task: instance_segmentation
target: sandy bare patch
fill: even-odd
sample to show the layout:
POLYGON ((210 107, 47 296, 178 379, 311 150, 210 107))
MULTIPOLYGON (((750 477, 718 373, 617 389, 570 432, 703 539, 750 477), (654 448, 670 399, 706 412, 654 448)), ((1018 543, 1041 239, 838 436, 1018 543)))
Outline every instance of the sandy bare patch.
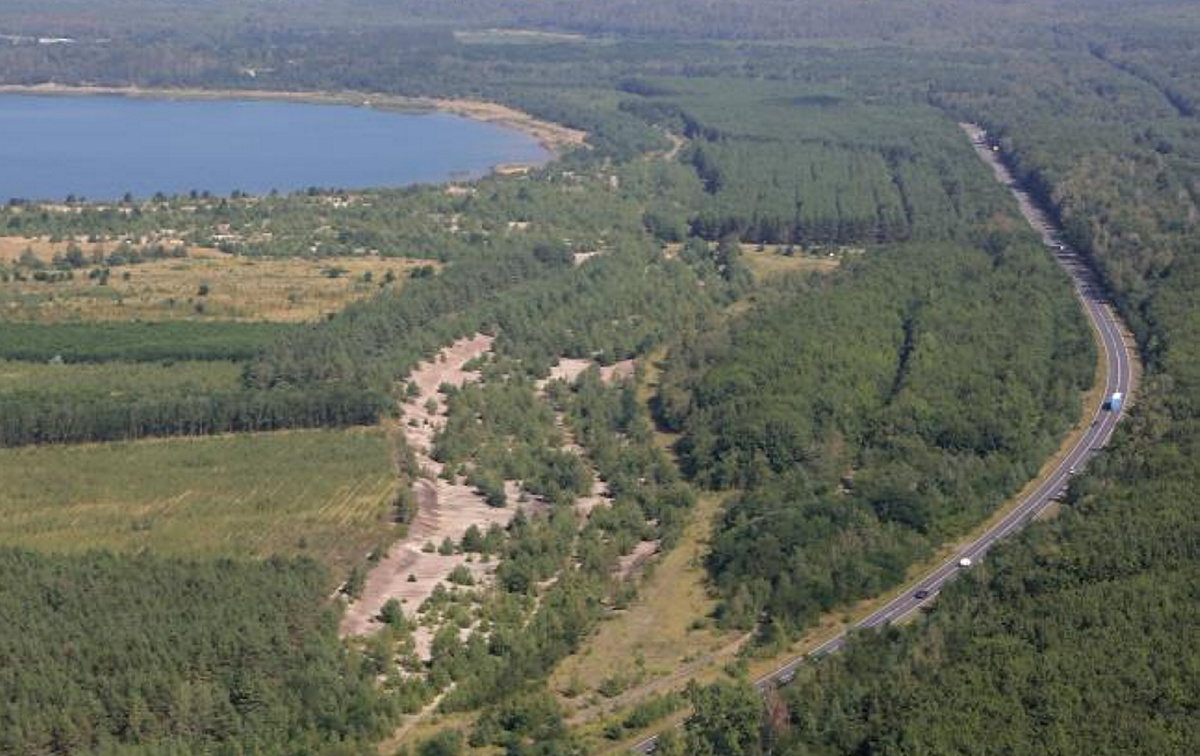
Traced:
POLYGON ((632 359, 627 359, 610 365, 600 366, 601 378, 604 382, 609 383, 624 380, 634 376, 636 368, 636 361, 632 359))
POLYGON ((434 436, 445 424, 446 400, 439 388, 443 383, 459 387, 479 380, 478 372, 466 370, 466 364, 490 352, 493 338, 482 334, 462 339, 443 349, 435 359, 420 363, 406 381, 417 386, 417 393, 403 403, 403 421, 406 440, 416 455, 420 466, 432 476, 440 475, 443 465, 430 456, 434 436))
POLYGON ((665 135, 671 143, 671 147, 662 156, 663 161, 671 161, 675 159, 686 145, 688 141, 684 138, 671 132, 667 131, 665 135))
POLYGON ((503 176, 516 176, 528 174, 531 166, 517 163, 512 164, 506 163, 494 166, 493 171, 497 174, 503 176))
MULTIPOLYGON (((519 510, 536 511, 546 508, 545 502, 522 495, 521 487, 515 481, 505 481, 507 498, 514 502, 526 499, 522 505, 499 508, 491 507, 477 490, 461 481, 442 479, 443 465, 430 456, 434 437, 446 422, 446 398, 439 390, 442 385, 462 386, 479 380, 479 374, 466 366, 489 352, 494 338, 480 333, 447 346, 434 359, 420 363, 407 379, 417 390, 403 402, 402 427, 408 444, 425 475, 413 485, 419 508, 406 537, 395 545, 370 573, 362 596, 348 607, 341 626, 343 636, 368 633, 380 626, 375 616, 389 599, 399 599, 407 616, 412 616, 454 568, 466 564, 478 585, 489 582, 495 565, 467 561, 464 554, 442 555, 429 547, 439 547, 446 538, 457 544, 472 525, 485 530, 493 524, 505 527, 519 510)), ((593 473, 592 491, 577 500, 576 509, 584 518, 596 507, 609 503, 608 486, 593 473)), ((540 383, 542 390, 550 379, 574 380, 595 361, 584 359, 562 359, 551 371, 551 377, 540 383)), ((640 544, 631 555, 622 560, 622 573, 634 570, 657 549, 657 544, 640 544)), ((633 375, 635 361, 628 360, 599 368, 604 381, 616 380, 633 375)), ((418 652, 426 655, 429 632, 419 632, 418 652)), ((567 432, 568 442, 565 448, 583 456, 584 451, 567 432)), ((558 424, 566 431, 560 416, 558 424)))
POLYGON ((538 382, 538 389, 543 391, 550 381, 557 380, 573 383, 589 368, 596 364, 599 368, 602 380, 607 383, 626 379, 634 375, 636 368, 636 360, 632 359, 625 360, 609 365, 602 365, 590 359, 574 358, 562 358, 550 368, 548 377, 538 382))
POLYGON ((492 28, 481 30, 455 30, 453 34, 456 40, 465 44, 479 43, 492 44, 503 41, 518 43, 572 42, 576 43, 586 41, 587 37, 582 34, 555 32, 549 32, 541 30, 514 28, 492 28))
POLYGON ((539 384, 539 388, 543 388, 546 382, 554 380, 562 380, 568 383, 574 383, 582 373, 594 364, 592 360, 579 358, 561 358, 550 370, 548 378, 539 384))
POLYGON ((606 482, 600 479, 593 470, 592 490, 589 494, 576 498, 575 509, 585 519, 596 508, 602 506, 608 506, 611 502, 612 497, 606 482))
POLYGON ((626 580, 649 559, 659 551, 660 545, 659 541, 640 541, 630 553, 620 558, 617 570, 618 577, 622 580, 626 580))
MULTIPOLYGON (((429 545, 440 546, 446 538, 457 544, 472 525, 486 531, 493 524, 506 526, 520 509, 537 509, 542 505, 535 501, 519 507, 492 508, 475 489, 459 481, 447 481, 439 476, 443 465, 431 457, 432 439, 445 422, 446 399, 438 389, 444 384, 462 386, 478 380, 479 374, 467 369, 465 365, 489 352, 494 338, 481 334, 460 340, 443 349, 435 359, 420 364, 408 378, 418 389, 417 394, 404 402, 403 427, 407 442, 427 476, 415 481, 414 490, 418 504, 417 513, 405 538, 396 544, 369 574, 362 596, 347 608, 341 627, 342 635, 365 634, 379 627, 377 616, 384 603, 393 598, 400 600, 406 615, 411 617, 455 567, 463 565, 470 569, 477 584, 487 583, 494 569, 494 564, 467 562, 465 554, 445 555, 429 550, 429 545)), ((508 482, 505 487, 511 500, 516 501, 521 495, 516 483, 508 482)))
POLYGON ((560 124, 536 119, 526 113, 504 105, 476 100, 454 99, 416 100, 416 102, 442 111, 454 113, 476 120, 494 123, 522 131, 534 137, 550 152, 557 154, 567 149, 583 145, 587 135, 586 132, 570 128, 560 124))

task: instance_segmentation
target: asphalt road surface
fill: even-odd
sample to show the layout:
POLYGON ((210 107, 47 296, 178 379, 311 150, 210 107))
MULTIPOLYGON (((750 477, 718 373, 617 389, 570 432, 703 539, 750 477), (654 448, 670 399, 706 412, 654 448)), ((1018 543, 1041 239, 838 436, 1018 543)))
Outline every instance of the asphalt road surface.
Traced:
MULTIPOLYGON (((853 630, 873 628, 903 619, 934 599, 941 587, 962 571, 978 563, 996 542, 1023 528, 1064 493, 1072 476, 1083 469, 1091 457, 1108 443, 1123 412, 1096 406, 1087 429, 1060 462, 1020 504, 978 538, 888 603, 853 626, 853 630)), ((1131 353, 1125 342, 1119 317, 1109 304, 1103 287, 1086 261, 1061 238, 1060 231, 1015 181, 987 140, 986 132, 972 124, 962 124, 981 159, 991 167, 997 179, 1009 189, 1017 200, 1022 213, 1073 280, 1076 292, 1098 336, 1106 369, 1105 399, 1120 391, 1124 398, 1122 409, 1127 405, 1133 386, 1134 374, 1131 353)), ((790 661, 755 682, 755 687, 761 691, 791 682, 797 668, 809 658, 819 658, 839 650, 847 640, 844 632, 806 654, 790 661)), ((657 737, 651 737, 633 746, 634 752, 653 753, 657 746, 657 737)))

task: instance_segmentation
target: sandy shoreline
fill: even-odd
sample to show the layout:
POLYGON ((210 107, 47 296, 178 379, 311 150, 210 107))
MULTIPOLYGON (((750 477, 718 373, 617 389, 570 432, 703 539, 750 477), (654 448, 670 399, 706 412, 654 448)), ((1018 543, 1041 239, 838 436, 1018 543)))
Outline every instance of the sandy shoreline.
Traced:
MULTIPOLYGON (((0 94, 53 95, 68 96, 107 95, 142 98, 203 100, 210 99, 233 99, 279 101, 316 104, 347 105, 403 112, 443 112, 519 131, 533 137, 553 158, 583 144, 587 133, 559 124, 537 119, 527 113, 501 104, 478 100, 411 97, 350 91, 342 92, 296 92, 261 90, 212 90, 193 88, 152 88, 40 84, 36 85, 0 85, 0 94)), ((534 167, 533 163, 493 166, 493 170, 507 170, 534 167)))

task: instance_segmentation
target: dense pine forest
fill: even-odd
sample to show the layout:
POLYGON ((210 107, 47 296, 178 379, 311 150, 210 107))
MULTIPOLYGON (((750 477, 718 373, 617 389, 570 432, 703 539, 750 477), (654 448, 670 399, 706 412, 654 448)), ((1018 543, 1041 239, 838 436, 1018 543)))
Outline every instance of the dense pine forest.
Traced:
POLYGON ((373 686, 370 671, 336 644, 334 611, 311 600, 323 583, 321 568, 312 563, 273 561, 258 564, 184 562, 147 556, 123 557, 97 553, 81 557, 56 557, 6 549, 0 556, 5 624, 3 686, 7 700, 0 714, 0 745, 6 753, 172 754, 337 752, 335 744, 344 743, 344 753, 382 733, 392 705, 373 686))
POLYGON ((1042 250, 1024 241, 995 237, 990 252, 948 246, 884 247, 810 290, 795 289, 729 325, 729 331, 707 334, 679 353, 662 394, 664 420, 683 432, 679 447, 684 470, 706 485, 746 491, 730 502, 718 526, 708 559, 715 582, 725 597, 723 620, 750 629, 764 614, 772 620, 763 633, 810 624, 830 608, 879 593, 902 579, 909 565, 947 537, 980 520, 1033 475, 1078 413, 1078 391, 1090 384, 1093 353, 1066 283, 1042 250), (1007 324, 1019 320, 1038 338, 1013 339, 1007 324))
MULTIPOLYGON (((447 424, 432 435, 431 456, 512 520, 423 547, 462 564, 419 606, 385 603, 371 637, 339 639, 340 596, 353 597, 422 504, 401 490, 374 549, 348 576, 306 559, 184 561, 163 553, 0 552, 0 752, 19 754, 368 754, 406 722, 416 724, 388 753, 552 755, 613 752, 648 730, 667 730, 660 754, 1193 753, 1200 749, 1196 631, 1200 313, 1200 66, 1194 50, 1200 17, 1185 0, 819 2, 667 0, 584 6, 542 0, 189 3, 184 0, 14 2, 0 9, 0 82, 472 97, 496 101, 587 132, 587 143, 523 174, 439 186, 353 191, 317 188, 267 197, 189 195, 41 206, 16 199, 0 210, 4 236, 73 248, 57 257, 0 256, 0 287, 37 284, 53 302, 75 276, 98 288, 169 244, 252 260, 330 259, 325 276, 347 276, 335 259, 412 259, 401 278, 359 280, 372 294, 309 323, 221 321, 203 313, 175 321, 0 322, 0 376, 65 371, 54 379, 0 387, 0 447, 383 424, 400 484, 422 476, 397 434, 410 371, 460 337, 494 336, 471 384, 440 387, 447 424), (910 568, 984 520, 1030 479, 1080 416, 1081 396, 1092 385, 1096 350, 1068 282, 962 135, 958 120, 983 124, 999 154, 1093 264, 1134 335, 1146 372, 1115 444, 1075 480, 1053 519, 1031 525, 950 586, 912 624, 855 635, 842 653, 803 665, 790 685, 759 697, 746 670, 822 623, 904 583, 910 568), (689 531, 699 496, 721 498, 695 566, 715 604, 691 624, 746 639, 727 658, 690 658, 673 683, 583 700, 546 682, 562 659, 583 653, 603 622, 637 611, 637 591, 689 531), (544 380, 563 359, 595 363, 572 380, 544 380), (83 364, 108 376, 90 385, 69 378, 83 364), (638 366, 623 379, 600 375, 626 359, 638 366), (606 503, 581 513, 596 478, 606 503), (793 271, 765 276, 749 256, 793 271), (149 368, 180 371, 178 382, 151 376, 149 368), (798 268, 821 259, 830 273, 798 268)), ((141 512, 126 527, 154 527, 141 512)))

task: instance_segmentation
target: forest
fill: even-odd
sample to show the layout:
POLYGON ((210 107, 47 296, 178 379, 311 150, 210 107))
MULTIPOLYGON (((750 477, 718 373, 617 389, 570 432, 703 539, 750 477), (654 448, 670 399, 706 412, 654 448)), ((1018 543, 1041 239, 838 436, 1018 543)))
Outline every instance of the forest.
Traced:
POLYGON ((818 91, 797 95, 794 87, 770 82, 749 86, 715 79, 702 82, 651 79, 641 81, 644 98, 629 109, 645 114, 691 139, 684 160, 695 168, 709 197, 689 223, 696 234, 713 240, 732 234, 749 242, 841 245, 950 238, 996 211, 997 194, 965 157, 961 136, 946 122, 924 108, 876 107, 818 91), (734 117, 734 113, 754 112, 754 119, 734 117))
POLYGON ((109 365, 205 360, 234 364, 237 383, 0 390, 2 443, 69 442, 388 421, 408 370, 454 339, 481 332, 497 337, 479 383, 450 393, 437 455, 489 494, 517 475, 546 510, 437 548, 497 562, 491 588, 451 581, 421 608, 392 606, 378 635, 348 648, 335 636, 337 607, 324 601, 342 577, 312 563, 277 560, 182 562, 151 554, 66 556, 4 552, 5 657, 0 751, 19 753, 366 753, 407 714, 434 702, 452 726, 400 753, 570 754, 601 751, 597 729, 632 738, 690 706, 698 713, 660 743, 660 753, 1191 753, 1200 749, 1195 665, 1197 424, 1200 150, 1194 8, 1186 2, 868 2, 663 0, 581 8, 540 0, 444 5, 423 0, 262 3, 202 10, 166 0, 55 2, 0 8, 0 80, 7 83, 70 82, 483 97, 588 131, 588 145, 524 177, 491 177, 468 185, 354 193, 319 189, 266 198, 185 196, 49 210, 16 203, 0 211, 6 235, 113 242, 175 229, 184 243, 250 258, 324 254, 428 259, 412 278, 320 323, 2 323, 0 359, 109 365), (847 606, 900 585, 908 568, 984 518, 1031 477, 1077 417, 1096 355, 1066 280, 1029 234, 954 122, 983 123, 1004 158, 1096 266, 1134 334, 1147 371, 1115 446, 1074 483, 1058 514, 997 549, 910 625, 855 636, 844 653, 802 667, 791 685, 760 698, 743 680, 746 665, 847 606), (604 617, 632 606, 638 586, 613 576, 639 543, 670 550, 691 516, 697 488, 726 494, 703 565, 720 602, 714 622, 758 640, 704 684, 586 729, 570 723, 572 703, 544 686, 553 665, 582 647, 604 617), (740 241, 766 254, 837 254, 836 273, 760 280, 743 263, 740 241), (635 378, 609 386, 591 369, 576 382, 534 388, 559 358, 639 362, 635 378), (614 496, 584 521, 571 507, 593 469, 614 496), (642 391, 652 356, 666 355, 650 418, 642 391), (428 663, 415 654, 415 633, 435 627, 428 663), (557 449, 572 436, 583 456, 557 449), (668 455, 659 433, 679 434, 668 455))
MULTIPOLYGON (((443 544, 440 550, 466 552, 474 559, 498 558, 495 589, 481 594, 471 591, 468 579, 433 594, 410 619, 397 620, 370 641, 369 653, 382 670, 393 673, 387 659, 399 650, 404 668, 425 673, 423 687, 407 687, 405 704, 411 711, 440 692, 438 708, 447 713, 475 712, 474 723, 467 735, 448 730, 429 742, 469 742, 473 747, 500 746, 529 754, 585 753, 578 739, 567 730, 560 704, 540 686, 556 662, 577 649, 605 614, 627 602, 635 586, 621 576, 620 562, 641 543, 671 545, 694 502, 690 491, 679 480, 666 452, 654 446, 648 409, 637 399, 633 380, 606 384, 594 367, 574 381, 554 380, 547 387, 554 412, 562 418, 563 430, 556 428, 544 407, 532 409, 533 386, 490 381, 451 394, 450 421, 437 440, 441 453, 479 474, 504 474, 498 467, 514 461, 526 467, 521 499, 547 507, 537 514, 518 513, 506 528, 470 529, 459 544, 443 544), (551 472, 584 464, 593 463, 611 487, 607 500, 583 518, 562 486, 537 493, 547 476, 536 468, 551 472), (558 462, 529 458, 528 440, 565 430, 581 440, 582 458, 563 450, 558 462), (413 631, 435 626, 427 663, 413 655, 413 631), (478 424, 455 422, 479 395, 491 399, 478 424), (521 418, 523 408, 534 416, 521 418)), ((517 506, 513 500, 495 506, 517 506)))
POLYGON ((393 704, 377 692, 367 669, 337 644, 335 610, 311 600, 325 580, 314 563, 274 560, 259 563, 189 562, 151 556, 119 557, 98 552, 79 557, 58 557, 7 549, 0 552, 5 660, 0 676, 6 702, 0 709, 0 750, 12 754, 90 753, 117 754, 290 754, 300 752, 361 754, 389 720, 393 704))
POLYGON ((130 362, 160 362, 194 360, 245 360, 256 356, 270 343, 278 339, 289 327, 263 323, 200 323, 190 322, 76 323, 47 324, 5 323, 0 330, 0 358, 38 362, 88 363, 121 361, 130 362))
POLYGON ((1065 280, 1040 249, 1023 238, 992 237, 986 250, 940 245, 881 248, 810 288, 794 288, 676 353, 661 393, 662 420, 683 433, 678 446, 684 471, 705 485, 746 491, 726 506, 708 557, 709 569, 725 600, 723 620, 749 629, 766 611, 772 634, 805 627, 834 606, 879 593, 904 578, 907 567, 947 537, 979 521, 1034 474, 1079 412, 1078 393, 1091 383, 1094 352, 1065 280), (1022 339, 1014 339, 1007 324, 1020 320, 1029 328, 1022 339))
POLYGON ((267 391, 245 390, 197 390, 193 384, 181 383, 156 392, 142 390, 115 396, 110 392, 79 389, 67 395, 33 390, 7 393, 0 397, 0 447, 34 444, 96 442, 170 436, 194 436, 241 432, 259 432, 292 428, 335 427, 375 424, 388 405, 386 396, 334 386, 304 390, 282 389, 267 391))
MULTIPOLYGON (((953 112, 983 119, 1001 134, 1005 158, 1063 221, 1074 243, 1088 250, 1136 332, 1147 373, 1133 415, 1111 451, 1073 487, 1060 514, 996 550, 982 569, 945 590, 924 619, 905 627, 862 634, 842 654, 802 667, 795 681, 756 709, 740 706, 732 693, 711 718, 733 717, 751 734, 730 753, 1191 753, 1200 742, 1195 705, 1198 687, 1189 639, 1195 635, 1197 559, 1194 509, 1196 425, 1195 223, 1197 134, 1182 83, 1195 76, 1195 64, 1175 45, 1179 35, 1196 34, 1196 17, 1176 13, 1170 30, 1152 13, 1127 26, 1076 31, 1092 39, 1074 55, 1015 64, 1043 77, 1039 85, 1000 76, 936 95, 953 112), (1055 108, 1040 99, 1053 86, 1055 108)), ((696 726, 686 732, 689 746, 709 749, 719 737, 696 726)))

